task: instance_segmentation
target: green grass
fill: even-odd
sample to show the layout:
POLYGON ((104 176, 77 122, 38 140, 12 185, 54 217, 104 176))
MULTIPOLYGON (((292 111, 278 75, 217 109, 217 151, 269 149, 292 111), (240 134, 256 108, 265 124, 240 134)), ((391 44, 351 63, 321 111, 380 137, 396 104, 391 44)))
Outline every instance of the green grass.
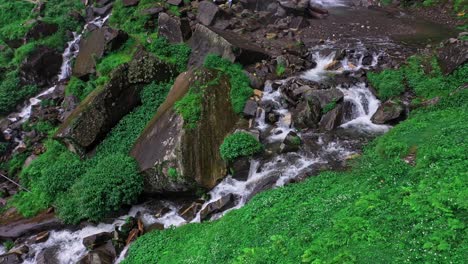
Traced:
POLYGON ((249 98, 253 95, 253 91, 250 86, 250 82, 248 77, 244 72, 242 66, 239 64, 234 64, 227 60, 219 57, 215 55, 210 54, 205 58, 204 66, 210 69, 216 69, 229 76, 230 83, 231 87, 230 94, 230 98, 232 106, 235 112, 239 114, 243 111, 246 103, 249 98))
POLYGON ((220 220, 198 224, 190 224, 177 228, 149 233, 140 238, 131 246, 125 263, 137 264, 142 263, 464 263, 467 258, 468 187, 467 182, 468 153, 466 152, 468 135, 468 89, 456 90, 468 77, 465 68, 461 68, 454 76, 442 77, 448 83, 444 89, 433 87, 429 84, 417 86, 416 79, 407 78, 412 87, 420 87, 416 94, 422 98, 440 92, 441 100, 437 105, 413 111, 408 119, 368 145, 359 159, 353 161, 351 170, 344 172, 324 172, 301 183, 261 193, 243 208, 230 212, 220 220), (405 162, 405 158, 414 156, 414 164, 405 162))
POLYGON ((262 151, 263 147, 261 143, 250 134, 245 132, 237 132, 233 134, 226 137, 220 147, 221 156, 224 160, 229 161, 233 161, 240 157, 248 157, 258 153, 262 151))
POLYGON ((336 107, 336 101, 332 101, 334 102, 331 102, 324 106, 323 110, 322 108, 322 113, 325 114, 332 110, 336 107))

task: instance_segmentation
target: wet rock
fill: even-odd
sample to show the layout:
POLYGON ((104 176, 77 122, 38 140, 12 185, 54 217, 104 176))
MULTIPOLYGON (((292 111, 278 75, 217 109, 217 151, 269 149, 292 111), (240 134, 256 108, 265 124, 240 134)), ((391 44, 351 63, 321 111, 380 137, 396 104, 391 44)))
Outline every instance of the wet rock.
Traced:
POLYGON ((49 247, 51 248, 46 248, 39 252, 36 258, 36 263, 39 264, 58 264, 60 263, 58 259, 57 260, 57 255, 59 248, 57 247, 49 247))
POLYGON ((211 54, 219 55, 232 62, 237 62, 243 65, 249 65, 262 60, 267 59, 270 57, 266 52, 246 39, 234 33, 223 31, 213 28, 208 28, 202 25, 198 24, 195 29, 190 43, 191 49, 197 52, 192 52, 189 62, 189 65, 194 66, 201 66, 203 63, 206 55, 211 54))
POLYGON ((51 86, 60 70, 62 62, 62 55, 56 51, 48 47, 40 46, 33 51, 30 55, 28 55, 24 62, 21 64, 19 74, 20 76, 21 84, 26 85, 36 85, 40 87, 51 86))
POLYGON ((41 21, 38 21, 28 32, 25 37, 27 42, 28 41, 33 40, 37 40, 52 35, 58 31, 58 25, 54 23, 49 23, 41 21))
POLYGON ((123 0, 123 4, 125 7, 129 7, 138 5, 140 1, 141 0, 123 0))
POLYGON ((371 121, 376 124, 383 124, 388 123, 394 121, 396 121, 401 118, 404 113, 404 107, 399 103, 398 103, 391 101, 386 101, 385 103, 381 104, 374 115, 372 116, 371 121))
POLYGON ((200 211, 200 220, 202 221, 208 219, 212 215, 226 210, 234 206, 235 196, 232 194, 228 194, 211 203, 210 203, 204 208, 200 211))
POLYGON ((102 7, 93 7, 93 11, 95 15, 103 17, 102 16, 108 15, 107 14, 111 11, 113 4, 114 3, 110 3, 102 7))
POLYGON ((73 152, 83 155, 95 147, 118 122, 121 118, 130 112, 135 107, 141 103, 141 100, 139 92, 144 84, 152 83, 152 81, 161 82, 170 80, 173 76, 175 71, 172 66, 165 63, 148 53, 141 51, 136 54, 131 62, 122 65, 112 72, 108 83, 101 89, 95 91, 74 110, 63 124, 59 128, 54 137, 64 143, 73 152))
POLYGON ((343 92, 336 88, 331 88, 333 89, 321 90, 314 90, 307 94, 308 98, 312 97, 318 99, 316 100, 320 103, 320 107, 323 108, 329 104, 335 102, 340 102, 343 100, 344 96, 343 92))
POLYGON ((210 1, 202 1, 199 5, 198 9, 197 20, 201 22, 203 25, 208 26, 213 25, 217 16, 219 16, 220 11, 217 5, 213 3, 210 1))
POLYGON ((43 231, 45 232, 42 232, 36 235, 34 239, 34 243, 42 243, 47 241, 50 235, 51 234, 47 231, 43 231))
POLYGON ((368 66, 372 65, 373 59, 373 58, 372 54, 367 53, 367 54, 364 55, 362 61, 362 65, 364 66, 368 66))
POLYGON ((300 129, 309 128, 316 128, 320 120, 322 113, 320 103, 316 97, 310 97, 305 100, 301 101, 295 108, 292 112, 292 116, 295 127, 300 129))
POLYGON ((4 213, 0 219, 0 239, 5 240, 14 240, 19 237, 24 236, 30 235, 49 230, 62 228, 64 226, 62 222, 56 218, 53 213, 42 213, 32 218, 26 219, 22 217, 13 209, 4 213))
POLYGON ((258 106, 257 102, 256 102, 253 100, 249 99, 246 103, 245 108, 244 106, 243 114, 245 118, 252 118, 256 117, 257 110, 258 106))
POLYGON ((109 241, 104 245, 99 247, 91 251, 81 259, 79 260, 77 264, 112 264, 114 261, 116 257, 116 251, 111 241, 109 241))
POLYGON ((21 256, 22 255, 27 254, 29 251, 30 250, 29 247, 23 244, 24 245, 20 245, 13 248, 9 251, 9 253, 13 253, 21 256))
POLYGON ((146 232, 150 232, 156 230, 163 230, 165 229, 164 224, 160 223, 154 223, 152 224, 146 228, 146 232))
POLYGON ((233 178, 237 180, 246 181, 249 175, 250 167, 250 158, 246 157, 241 157, 243 158, 236 159, 232 164, 230 167, 231 171, 232 177, 233 178))
POLYGON ((107 232, 103 232, 101 233, 95 234, 84 238, 82 242, 84 246, 88 249, 95 249, 95 248, 103 245, 108 241, 112 239, 113 237, 112 233, 107 232))
POLYGON ((294 152, 298 151, 302 143, 302 142, 299 136, 294 132, 292 131, 288 133, 288 134, 283 141, 280 146, 280 151, 281 153, 294 152))
POLYGON ((238 119, 232 108, 229 97, 230 89, 230 84, 226 76, 219 77, 218 84, 206 86, 203 98, 201 117, 194 128, 185 127, 183 118, 174 111, 174 103, 181 99, 196 81, 199 85, 209 84, 213 79, 218 78, 218 73, 204 69, 195 72, 191 71, 180 75, 176 80, 164 103, 160 107, 137 141, 130 154, 137 160, 145 180, 145 191, 149 193, 158 193, 192 191, 199 187, 210 189, 227 174, 227 168, 219 153, 219 147, 225 138, 233 129, 238 119))
POLYGON ((246 201, 250 201, 254 196, 261 192, 265 190, 270 189, 274 186, 280 177, 280 172, 275 171, 271 171, 273 172, 270 172, 265 176, 259 179, 259 180, 255 182, 251 182, 247 185, 247 189, 248 189, 252 190, 250 194, 246 197, 246 201))
POLYGON ((159 30, 158 32, 159 36, 165 37, 170 43, 183 43, 191 37, 191 30, 189 22, 185 19, 181 19, 177 17, 172 17, 165 13, 159 13, 158 24, 159 30))
POLYGON ((319 124, 319 128, 323 131, 330 131, 334 129, 340 125, 343 118, 343 108, 342 104, 338 104, 335 108, 324 115, 324 117, 323 115, 319 124))
POLYGON ((9 253, 0 256, 0 263, 3 264, 19 264, 23 262, 20 256, 14 253, 9 253))
POLYGON ((437 57, 441 66, 443 73, 447 75, 453 72, 457 68, 468 61, 468 41, 459 40, 454 43, 446 42, 444 46, 437 51, 437 57))
POLYGON ((188 222, 192 221, 200 210, 202 206, 202 204, 197 202, 195 202, 181 208, 178 213, 183 218, 188 222))

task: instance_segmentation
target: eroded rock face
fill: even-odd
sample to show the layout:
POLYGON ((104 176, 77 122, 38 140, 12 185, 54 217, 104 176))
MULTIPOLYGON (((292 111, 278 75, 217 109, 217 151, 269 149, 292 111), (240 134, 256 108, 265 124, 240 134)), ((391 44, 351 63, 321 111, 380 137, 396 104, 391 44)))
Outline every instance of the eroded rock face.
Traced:
POLYGON ((55 138, 61 141, 72 151, 80 155, 82 155, 94 148, 107 134, 117 123, 120 119, 142 102, 139 93, 143 85, 153 82, 151 81, 163 82, 170 80, 175 74, 173 67, 161 61, 152 55, 143 51, 139 51, 131 62, 122 65, 112 72, 110 80, 104 87, 98 88, 92 93, 75 109, 61 126, 55 135, 55 138))
POLYGON ((219 147, 227 134, 233 130, 238 118, 232 108, 229 97, 230 85, 226 77, 219 77, 217 72, 202 69, 180 74, 165 101, 160 107, 155 116, 137 141, 130 154, 137 160, 145 179, 145 192, 150 193, 164 193, 171 192, 192 191, 199 187, 210 189, 221 179, 226 175, 226 163, 220 158, 219 147), (174 104, 184 96, 191 86, 196 83, 200 85, 206 84, 218 78, 217 82, 208 86, 205 90, 203 98, 201 118, 196 127, 191 129, 184 127, 183 118, 174 111, 174 104))
POLYGON ((468 61, 468 41, 456 40, 451 42, 449 41, 445 43, 444 47, 438 50, 437 56, 444 74, 449 74, 453 72, 457 68, 468 61))
POLYGON ((237 62, 243 65, 249 65, 270 57, 264 50, 250 42, 250 41, 234 33, 223 31, 213 28, 209 28, 199 24, 195 28, 190 44, 191 48, 198 52, 192 52, 189 62, 189 65, 194 66, 201 66, 207 54, 213 54, 218 55, 232 62, 237 62))
POLYGON ((56 51, 48 47, 40 46, 27 57, 20 67, 20 72, 19 72, 21 83, 24 85, 36 85, 40 87, 49 86, 53 83, 55 78, 59 72, 61 67, 62 61, 62 55, 56 51))
POLYGON ((170 43, 181 43, 189 39, 191 35, 191 31, 189 21, 185 19, 181 19, 177 17, 172 17, 165 13, 159 13, 158 24, 159 29, 158 32, 159 36, 165 37, 170 43))

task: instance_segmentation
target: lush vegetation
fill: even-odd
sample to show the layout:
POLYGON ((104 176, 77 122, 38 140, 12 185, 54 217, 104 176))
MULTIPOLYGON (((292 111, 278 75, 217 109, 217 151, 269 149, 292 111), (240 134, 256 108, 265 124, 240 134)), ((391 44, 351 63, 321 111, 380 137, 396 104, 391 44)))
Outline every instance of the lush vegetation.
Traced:
POLYGON ((232 161, 240 157, 246 157, 251 156, 260 152, 263 150, 263 146, 255 137, 248 133, 244 132, 237 132, 230 135, 225 138, 220 148, 221 157, 227 161, 232 161))
POLYGON ((22 183, 29 187, 31 193, 23 192, 15 197, 13 204, 24 216, 32 216, 52 205, 56 207, 60 217, 68 223, 76 223, 85 219, 97 221, 103 218, 108 212, 113 211, 124 205, 131 205, 137 198, 142 189, 142 178, 138 173, 138 169, 135 163, 128 155, 130 149, 144 128, 165 98, 172 84, 158 84, 154 83, 145 87, 142 91, 143 104, 121 120, 108 136, 98 147, 94 156, 87 160, 80 160, 78 156, 70 152, 60 143, 51 140, 46 143, 47 151, 32 162, 32 164, 21 172, 20 176, 22 183))
POLYGON ((19 67, 25 58, 39 46, 47 46, 59 50, 63 50, 68 39, 66 32, 79 30, 81 26, 81 22, 70 17, 71 12, 76 12, 80 14, 84 7, 81 1, 48 0, 41 14, 37 12, 31 12, 35 5, 27 1, 20 1, 0 0, 0 8, 3 12, 0 16, 0 44, 6 47, 0 54, 0 114, 5 114, 11 111, 15 106, 26 98, 37 93, 39 88, 33 85, 24 86, 20 84, 19 75, 19 67), (52 35, 35 40, 31 39, 27 43, 23 43, 22 40, 28 31, 38 23, 34 19, 40 16, 43 22, 54 24, 58 26, 57 32, 52 35), (13 43, 14 42, 19 42, 20 47, 14 49, 5 44, 13 43))
POLYGON ((193 129, 197 127, 197 123, 201 118, 203 98, 203 90, 199 87, 191 87, 187 93, 182 99, 175 103, 174 108, 177 113, 182 116, 184 122, 184 126, 189 129, 193 129))
POLYGON ((204 65, 206 67, 209 69, 216 69, 229 76, 230 84, 231 85, 230 96, 231 103, 233 108, 236 113, 242 113, 243 110, 248 99, 253 95, 253 91, 250 87, 250 83, 249 79, 244 72, 242 66, 238 64, 234 64, 227 60, 215 55, 208 55, 205 60, 204 65))
MULTIPOLYGON (((460 68, 452 75, 444 78, 435 66, 430 70, 422 64, 413 63, 417 59, 422 62, 422 58, 412 58, 404 72, 396 70, 380 74, 405 74, 402 83, 414 91, 421 101, 436 96, 441 97, 438 104, 421 108, 412 112, 409 118, 369 145, 359 159, 353 161, 353 169, 346 172, 325 172, 302 183, 261 193, 243 208, 229 213, 218 221, 188 225, 174 229, 149 233, 135 242, 130 249, 126 263, 336 263, 463 263, 467 257, 468 192, 466 183, 468 162, 466 125, 468 121, 468 90, 459 88, 468 78, 467 65, 460 68), (442 87, 434 86, 432 79, 439 79, 445 83, 442 87)), ((376 78, 385 79, 377 74, 376 78)))
POLYGON ((426 98, 431 98, 437 96, 446 95, 452 91, 451 87, 454 87, 463 83, 463 77, 467 76, 468 72, 468 68, 465 66, 455 71, 450 77, 444 77, 437 62, 436 58, 432 58, 420 56, 414 56, 408 59, 408 63, 397 70, 385 70, 379 73, 368 73, 368 78, 372 85, 378 92, 379 98, 386 100, 399 95, 408 87, 409 87, 420 96, 426 98))

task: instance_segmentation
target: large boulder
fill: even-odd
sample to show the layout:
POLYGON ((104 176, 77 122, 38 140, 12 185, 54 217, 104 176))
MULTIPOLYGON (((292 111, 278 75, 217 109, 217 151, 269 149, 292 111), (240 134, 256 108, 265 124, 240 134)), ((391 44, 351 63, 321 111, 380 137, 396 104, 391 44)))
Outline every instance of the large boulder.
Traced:
POLYGON ((402 104, 391 101, 388 101, 379 106, 379 107, 372 117, 371 119, 373 123, 378 124, 383 124, 397 121, 401 118, 404 113, 404 108, 402 104))
POLYGON ((117 255, 116 251, 112 243, 112 241, 106 241, 108 242, 104 245, 99 247, 91 251, 76 263, 79 264, 110 264, 114 263, 114 261, 117 255))
POLYGON ((343 105, 341 104, 337 104, 335 108, 323 115, 319 124, 319 126, 320 130, 325 131, 330 131, 336 128, 341 125, 343 118, 343 105))
POLYGON ((43 249, 37 256, 35 260, 36 263, 39 264, 58 264, 60 263, 58 259, 57 258, 58 252, 60 248, 58 247, 51 247, 49 248, 43 249))
POLYGON ((102 58, 106 50, 107 51, 112 51, 117 49, 123 45, 128 38, 128 34, 120 30, 113 29, 109 27, 101 27, 103 28, 98 28, 90 32, 90 34, 81 41, 79 47, 79 51, 73 69, 73 75, 80 78, 86 78, 90 74, 95 73, 96 64, 96 60, 102 58))
POLYGON ((158 32, 159 36, 165 37, 170 43, 183 43, 191 37, 191 30, 190 25, 188 20, 170 16, 166 13, 160 13, 158 20, 158 28, 159 28, 158 32))
POLYGON ((21 64, 19 74, 20 76, 21 84, 26 85, 36 85, 40 87, 48 86, 52 85, 56 78, 60 70, 62 63, 62 55, 55 50, 44 46, 40 46, 33 51, 30 55, 28 55, 24 62, 21 64))
POLYGON ((445 74, 449 74, 453 72, 457 68, 468 61, 468 41, 460 40, 454 40, 452 41, 447 41, 443 47, 438 50, 437 56, 443 72, 445 74))
POLYGON ((103 56, 106 44, 105 39, 105 31, 102 27, 98 29, 94 30, 86 37, 80 41, 79 50, 74 66, 73 71, 73 75, 77 77, 84 77, 90 74, 95 73, 96 60, 103 56))
POLYGON ((219 15, 221 11, 220 10, 216 4, 215 4, 211 1, 202 1, 199 5, 198 9, 197 20, 204 25, 207 26, 213 25, 216 19, 219 15))
POLYGON ((191 49, 197 52, 192 52, 189 62, 189 65, 194 66, 201 66, 207 54, 216 54, 232 62, 237 62, 243 65, 250 65, 270 57, 264 50, 250 42, 250 41, 234 33, 206 27, 200 24, 199 23, 196 27, 190 42, 191 49))
POLYGON ((121 65, 111 73, 109 82, 104 86, 98 88, 89 95, 70 115, 60 127, 54 137, 61 141, 72 151, 78 154, 82 155, 91 150, 97 145, 118 122, 120 119, 131 111, 141 103, 140 91, 143 86, 152 82, 152 81, 165 82, 174 77, 175 71, 171 65, 161 61, 152 55, 143 51, 139 51, 135 56, 131 62, 121 65))
POLYGON ((1 215, 0 220, 0 240, 14 240, 20 237, 36 234, 44 231, 63 228, 64 224, 60 220, 55 217, 53 213, 42 213, 32 218, 25 219, 17 213, 14 209, 11 209, 5 213, 1 215))
POLYGON ((0 255, 0 263, 3 264, 18 264, 22 263, 22 260, 20 256, 14 253, 10 253, 8 254, 0 255))
POLYGON ((137 141, 130 154, 137 160, 145 179, 145 192, 150 193, 165 193, 170 192, 193 191, 199 187, 210 189, 227 174, 226 163, 220 158, 219 147, 225 138, 234 128, 238 118, 232 108, 229 97, 230 91, 230 85, 226 76, 218 77, 219 73, 203 69, 180 74, 165 101, 160 107, 152 120, 137 141), (192 85, 206 86, 203 93, 201 108, 201 117, 195 128, 185 127, 183 118, 174 111, 174 103, 182 99, 192 85))
POLYGON ((203 208, 200 212, 200 220, 202 221, 207 219, 214 214, 217 213, 224 211, 234 206, 235 197, 232 193, 227 195, 223 196, 217 200, 210 203, 203 208))
POLYGON ((50 23, 39 21, 27 32, 27 33, 25 37, 27 42, 28 41, 33 40, 37 40, 52 35, 58 31, 58 25, 54 23, 50 23))

